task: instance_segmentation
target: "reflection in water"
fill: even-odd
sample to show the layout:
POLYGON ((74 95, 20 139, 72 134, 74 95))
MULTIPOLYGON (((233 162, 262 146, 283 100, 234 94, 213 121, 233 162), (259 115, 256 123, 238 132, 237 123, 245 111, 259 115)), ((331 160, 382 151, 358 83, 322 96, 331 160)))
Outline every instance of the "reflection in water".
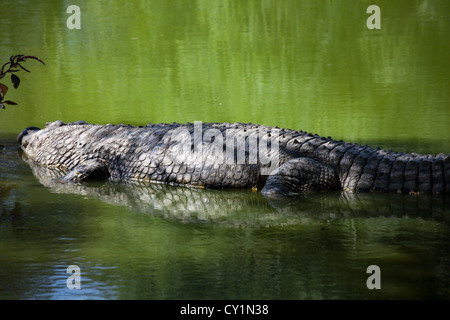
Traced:
POLYGON ((357 193, 341 192, 312 194, 304 196, 277 200, 273 199, 267 199, 259 193, 246 190, 220 190, 202 189, 164 184, 133 182, 116 182, 73 184, 62 183, 54 179, 61 177, 65 172, 30 163, 34 174, 44 186, 48 187, 55 193, 75 194, 93 197, 107 203, 127 207, 136 212, 160 215, 165 218, 188 222, 210 222, 230 224, 275 225, 300 224, 301 223, 343 218, 374 217, 391 217, 419 218, 450 222, 450 206, 449 199, 443 195, 405 195, 386 193, 357 193))

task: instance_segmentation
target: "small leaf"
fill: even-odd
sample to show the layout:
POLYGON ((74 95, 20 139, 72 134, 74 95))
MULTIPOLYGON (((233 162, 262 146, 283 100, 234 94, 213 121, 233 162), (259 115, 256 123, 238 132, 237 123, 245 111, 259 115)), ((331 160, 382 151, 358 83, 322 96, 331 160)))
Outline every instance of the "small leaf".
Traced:
POLYGON ((20 78, 16 75, 12 73, 11 76, 11 80, 15 89, 17 89, 19 87, 20 83, 20 78))
POLYGON ((4 94, 2 95, 4 96, 8 90, 8 87, 7 86, 0 83, 0 93, 4 94))
POLYGON ((14 102, 9 100, 6 100, 2 102, 5 103, 9 105, 16 105, 18 104, 14 102))

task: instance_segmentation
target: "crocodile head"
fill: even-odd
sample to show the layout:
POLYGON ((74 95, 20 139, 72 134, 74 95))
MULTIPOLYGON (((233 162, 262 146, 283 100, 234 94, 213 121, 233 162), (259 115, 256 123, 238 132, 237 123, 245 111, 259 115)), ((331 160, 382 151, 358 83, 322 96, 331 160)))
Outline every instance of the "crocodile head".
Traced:
POLYGON ((56 128, 65 124, 61 121, 57 121, 52 123, 48 123, 46 127, 42 130, 37 127, 29 127, 23 130, 17 137, 17 141, 20 145, 23 151, 28 157, 33 158, 37 150, 41 147, 41 143, 49 133, 50 133, 56 128))
POLYGON ((17 136, 17 142, 20 144, 21 148, 27 155, 32 157, 34 155, 36 147, 38 143, 39 139, 39 134, 42 130, 40 128, 36 127, 29 127, 25 129, 17 136))

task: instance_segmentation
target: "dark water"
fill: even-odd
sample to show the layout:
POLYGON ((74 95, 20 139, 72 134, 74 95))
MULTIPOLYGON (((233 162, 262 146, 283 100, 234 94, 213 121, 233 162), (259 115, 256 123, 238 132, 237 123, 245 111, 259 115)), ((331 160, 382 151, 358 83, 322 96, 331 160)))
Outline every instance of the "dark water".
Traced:
POLYGON ((158 185, 98 184, 71 187, 55 185, 44 173, 20 160, 14 138, 23 128, 57 120, 143 125, 150 122, 241 121, 309 131, 338 139, 407 152, 450 153, 450 93, 449 26, 450 2, 446 0, 380 0, 376 3, 381 9, 381 30, 369 30, 366 25, 368 1, 297 0, 191 1, 76 1, 81 10, 81 30, 69 30, 66 26, 68 4, 58 1, 3 0, 0 24, 0 63, 17 53, 36 55, 46 62, 45 67, 31 60, 25 63, 32 73, 19 72, 22 82, 16 91, 7 76, 0 81, 9 87, 7 98, 19 104, 0 111, 0 161, 0 299, 364 299, 446 299, 450 298, 449 197, 370 194, 360 195, 336 193, 319 194, 289 202, 269 202, 257 192, 197 190, 158 185), (369 265, 379 265, 381 272, 381 289, 367 289, 369 265), (81 289, 67 289, 68 269, 71 265, 80 267, 81 289))
POLYGON ((394 194, 364 194, 330 193, 313 195, 289 201, 269 202, 258 193, 247 191, 202 190, 158 184, 92 183, 81 186, 58 184, 51 180, 44 170, 32 169, 20 159, 16 148, 8 147, 0 153, 1 164, 0 253, 2 260, 0 293, 3 299, 379 299, 449 299, 449 269, 450 204, 448 198, 436 196, 406 196, 394 194), (368 290, 366 283, 369 276, 366 272, 369 265, 378 265, 381 271, 381 290, 368 290), (69 276, 66 271, 71 264, 81 268, 81 290, 68 289, 66 282, 69 276))

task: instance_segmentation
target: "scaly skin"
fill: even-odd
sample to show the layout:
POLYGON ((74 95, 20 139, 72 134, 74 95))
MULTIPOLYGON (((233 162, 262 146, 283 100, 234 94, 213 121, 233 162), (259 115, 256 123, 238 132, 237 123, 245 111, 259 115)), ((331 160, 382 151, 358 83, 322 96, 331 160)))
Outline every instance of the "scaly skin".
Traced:
POLYGON ((80 122, 66 124, 59 121, 48 124, 43 130, 33 127, 25 129, 17 138, 25 155, 33 162, 53 168, 59 168, 70 172, 60 181, 77 182, 94 178, 102 178, 170 183, 211 188, 259 188, 265 196, 282 196, 315 191, 339 189, 364 192, 369 191, 408 193, 450 193, 450 156, 442 154, 436 156, 400 153, 373 148, 322 137, 304 132, 243 123, 204 123, 200 126, 192 124, 148 124, 145 128, 121 125, 97 125, 80 122))

